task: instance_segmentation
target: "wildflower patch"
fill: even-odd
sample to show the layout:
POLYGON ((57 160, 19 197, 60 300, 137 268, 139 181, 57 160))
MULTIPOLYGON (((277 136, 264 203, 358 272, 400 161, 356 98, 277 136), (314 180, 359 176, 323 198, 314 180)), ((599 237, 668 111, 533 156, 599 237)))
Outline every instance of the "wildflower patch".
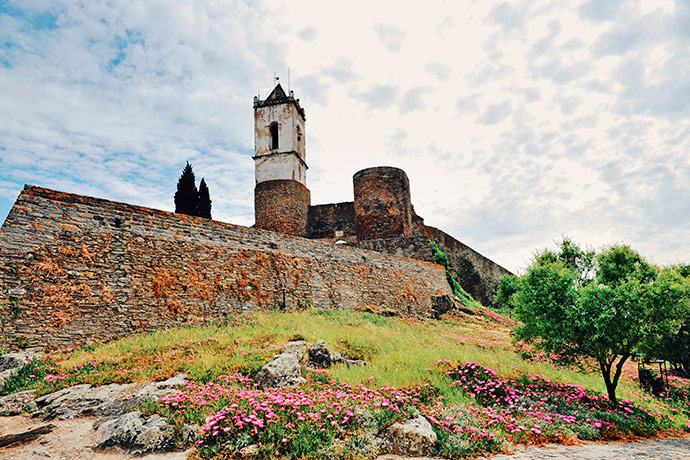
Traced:
POLYGON ((464 392, 474 398, 482 407, 469 406, 468 410, 485 419, 485 425, 500 428, 506 435, 506 439, 515 442, 558 442, 576 436, 580 439, 617 439, 635 436, 651 436, 659 429, 670 426, 671 421, 667 418, 636 406, 629 400, 623 399, 617 406, 604 395, 598 395, 578 385, 554 382, 539 376, 524 375, 516 378, 501 378, 492 370, 473 362, 453 366, 446 363, 441 364, 451 368, 445 372, 453 380, 452 385, 460 387, 464 392))

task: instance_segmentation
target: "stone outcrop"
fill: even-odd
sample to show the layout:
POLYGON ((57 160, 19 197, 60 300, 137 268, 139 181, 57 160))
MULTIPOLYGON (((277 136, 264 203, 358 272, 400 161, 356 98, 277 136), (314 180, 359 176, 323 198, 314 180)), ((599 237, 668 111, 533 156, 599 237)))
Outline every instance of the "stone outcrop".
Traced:
POLYGON ((254 378, 254 381, 260 389, 273 388, 279 388, 291 386, 297 386, 306 383, 306 379, 302 378, 300 363, 294 355, 289 353, 284 353, 277 356, 260 370, 254 378))
POLYGON ((319 340, 310 348, 308 353, 309 357, 307 364, 308 367, 320 368, 321 369, 329 368, 332 364, 331 352, 327 347, 325 341, 319 340))
POLYGON ((162 382, 151 383, 146 385, 124 384, 112 384, 96 387, 86 384, 73 386, 41 397, 34 400, 40 410, 39 414, 46 420, 59 419, 66 419, 83 416, 111 416, 122 415, 126 410, 134 408, 138 403, 144 400, 158 400, 163 396, 172 394, 178 391, 178 387, 184 384, 185 380, 184 374, 177 376, 162 382))
POLYGON ((417 417, 400 423, 395 423, 383 430, 379 435, 380 443, 379 452, 411 456, 421 456, 429 454, 432 451, 437 440, 437 436, 428 420, 422 416, 417 417))
MULTIPOLYGON (((141 412, 135 411, 104 421, 98 425, 99 441, 96 448, 103 449, 115 446, 121 446, 128 455, 141 455, 151 452, 166 452, 177 450, 175 431, 174 427, 168 424, 164 418, 157 414, 146 417, 141 412)), ((196 428, 185 424, 181 430, 182 448, 192 444, 196 437, 196 428)))
POLYGON ((0 388, 1 390, 8 378, 19 369, 32 360, 36 355, 30 352, 20 352, 18 353, 8 353, 0 356, 0 388))

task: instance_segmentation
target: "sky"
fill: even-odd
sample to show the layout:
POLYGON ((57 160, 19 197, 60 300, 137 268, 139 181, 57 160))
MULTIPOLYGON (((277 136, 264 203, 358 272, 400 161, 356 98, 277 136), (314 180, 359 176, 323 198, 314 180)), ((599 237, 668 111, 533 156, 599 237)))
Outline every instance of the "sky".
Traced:
POLYGON ((253 225, 253 96, 267 97, 278 75, 281 85, 294 91, 306 113, 307 182, 314 204, 352 201, 352 174, 370 166, 396 166, 408 172, 416 214, 513 272, 522 273, 538 248, 552 247, 565 236, 592 249, 625 242, 656 264, 690 263, 690 0, 362 1, 87 0, 0 0, 0 221, 4 221, 24 183, 171 211, 176 184, 187 160, 209 186, 214 219, 241 225, 253 225))

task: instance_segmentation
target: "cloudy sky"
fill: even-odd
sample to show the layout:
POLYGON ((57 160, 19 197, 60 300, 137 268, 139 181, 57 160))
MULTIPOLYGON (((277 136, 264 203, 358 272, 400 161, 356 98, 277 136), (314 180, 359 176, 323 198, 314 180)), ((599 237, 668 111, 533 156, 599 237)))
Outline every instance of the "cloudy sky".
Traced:
POLYGON ((352 200, 352 175, 361 168, 385 165, 405 168, 410 179, 413 203, 419 215, 512 271, 522 270, 537 247, 551 246, 564 235, 595 247, 618 242, 627 242, 657 264, 690 262, 690 8, 689 0, 363 1, 333 2, 329 1, 119 0, 0 0, 0 222, 5 218, 24 183, 172 211, 175 186, 187 159, 210 186, 214 219, 245 225, 253 225, 253 96, 267 97, 277 73, 283 86, 292 88, 306 111, 308 182, 314 204, 352 200))

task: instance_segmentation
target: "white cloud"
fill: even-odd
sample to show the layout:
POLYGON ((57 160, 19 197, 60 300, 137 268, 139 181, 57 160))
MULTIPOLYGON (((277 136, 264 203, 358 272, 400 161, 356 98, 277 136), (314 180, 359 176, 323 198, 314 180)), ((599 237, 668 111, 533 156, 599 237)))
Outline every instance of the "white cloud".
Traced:
POLYGON ((357 0, 339 5, 301 1, 281 2, 202 1, 112 2, 93 0, 76 7, 71 1, 10 1, 0 20, 0 219, 5 215, 24 182, 171 210, 175 184, 187 159, 210 186, 214 218, 241 224, 253 223, 253 144, 252 97, 258 92, 264 98, 272 88, 274 72, 294 89, 307 113, 308 182, 314 203, 352 200, 352 175, 361 168, 379 165, 400 166, 409 173, 415 210, 431 225, 438 226, 510 269, 522 267, 535 250, 566 234, 595 246, 623 240, 662 264, 687 259, 690 224, 684 221, 690 196, 690 109, 687 70, 690 57, 690 7, 682 2, 644 0, 555 3, 547 1, 427 2, 424 7, 394 1, 368 2, 357 0))

